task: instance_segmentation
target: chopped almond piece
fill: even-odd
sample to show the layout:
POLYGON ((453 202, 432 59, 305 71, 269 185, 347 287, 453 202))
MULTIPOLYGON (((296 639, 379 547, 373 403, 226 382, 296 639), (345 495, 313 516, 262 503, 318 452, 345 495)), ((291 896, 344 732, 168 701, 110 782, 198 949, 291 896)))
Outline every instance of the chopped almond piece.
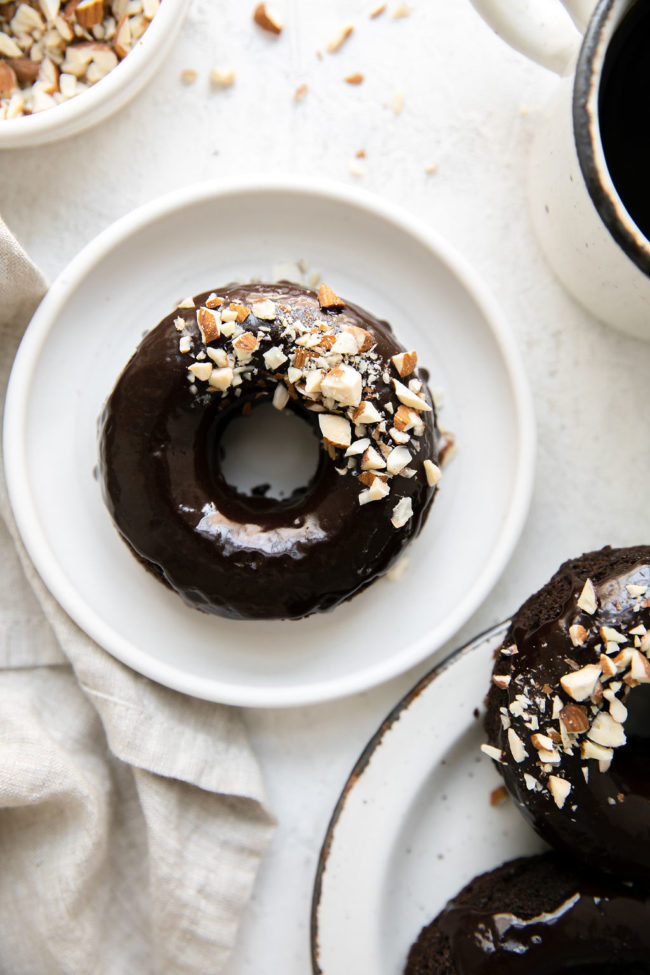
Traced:
POLYGON ((327 310, 331 309, 340 310, 345 307, 345 303, 341 298, 337 296, 335 292, 324 283, 319 286, 318 297, 320 307, 327 310))
POLYGON ((589 726, 589 721, 586 708, 583 706, 575 704, 569 704, 564 707, 560 713, 559 718, 568 733, 573 734, 578 734, 588 730, 589 726))
POLYGON ((281 34, 282 30, 282 24, 278 17, 268 9, 266 3, 262 2, 257 5, 253 14, 253 20, 260 28, 276 36, 281 34))
POLYGON ((417 353, 413 351, 401 353, 392 356, 392 361, 400 377, 405 378, 413 373, 417 365, 417 353))
POLYGON ((344 78, 345 82, 351 85, 359 85, 363 83, 364 79, 364 75, 361 73, 356 73, 349 75, 344 78))
POLYGON ((319 425, 324 438, 331 444, 336 447, 349 447, 351 442, 351 427, 349 421, 343 417, 332 414, 321 414, 319 417, 319 425))
POLYGON ((239 303, 230 303, 230 310, 236 313, 236 321, 241 324, 245 321, 248 317, 250 313, 250 309, 246 306, 239 303))
POLYGON ((354 26, 349 24, 344 27, 341 30, 328 44, 326 50, 331 53, 337 52, 347 40, 354 30, 354 26))
POLYGON ((102 23, 104 19, 104 0, 80 0, 75 9, 75 16, 78 23, 86 30, 90 30, 95 26, 102 23))
POLYGON ((197 321, 204 343, 207 344, 217 339, 221 333, 215 316, 208 308, 200 307, 197 313, 197 321))
POLYGON ((17 89, 18 85, 16 73, 13 69, 6 61, 2 60, 0 63, 0 97, 10 97, 17 89))

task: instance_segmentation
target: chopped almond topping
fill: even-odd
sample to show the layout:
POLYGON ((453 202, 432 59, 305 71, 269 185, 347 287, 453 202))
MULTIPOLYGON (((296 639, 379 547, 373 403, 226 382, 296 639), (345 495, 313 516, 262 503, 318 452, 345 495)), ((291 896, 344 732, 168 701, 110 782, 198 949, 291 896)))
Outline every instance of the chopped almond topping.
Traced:
POLYGON ((363 83, 364 79, 364 75, 361 73, 355 73, 345 77, 345 82, 351 85, 359 85, 363 83))
POLYGON ((351 427, 349 421, 343 417, 333 414, 321 414, 319 417, 319 423, 321 431, 325 439, 335 447, 349 447, 351 442, 351 427))
POLYGON ((392 361, 400 377, 405 378, 413 373, 417 365, 417 354, 414 350, 409 352, 405 352, 392 356, 392 361))
POLYGON ((236 350, 240 350, 246 352, 252 352, 256 350, 259 344, 257 336, 250 332, 244 332, 233 340, 233 346, 236 350))
POLYGON ((354 423, 361 424, 377 423, 381 421, 381 415, 374 405, 371 402, 363 400, 359 405, 355 411, 352 418, 354 423))
POLYGON ((589 721, 586 708, 583 706, 575 704, 567 704, 560 713, 559 718, 562 723, 569 734, 579 734, 589 729, 589 721))
POLYGON ((342 331, 354 337, 356 344, 356 352, 362 353, 370 350, 376 342, 371 333, 365 329, 354 325, 345 325, 342 331))
POLYGON ((371 470, 364 470, 359 476, 359 481, 370 488, 376 479, 380 479, 383 482, 387 482, 388 478, 387 475, 377 471, 371 470))
POLYGON ((591 579, 587 579, 584 585, 583 589, 577 602, 578 607, 590 615, 594 614, 597 608, 597 600, 594 586, 591 579))
POLYGON ((584 644, 588 637, 588 632, 585 627, 579 624, 574 624, 569 627, 569 634, 573 646, 580 646, 584 644))
POLYGON ((562 809, 569 794, 572 787, 570 782, 556 775, 549 775, 548 782, 548 787, 558 808, 562 809))
POLYGON ((331 309, 340 310, 345 307, 345 303, 341 298, 337 296, 335 292, 324 283, 319 286, 318 297, 320 307, 324 309, 331 309))
POLYGON ((601 669, 599 665, 592 664, 572 672, 561 677, 560 681, 561 685, 567 694, 577 701, 581 701, 585 700, 591 696, 595 688, 601 673, 601 669))
POLYGON ((206 345, 219 337, 220 331, 215 315, 205 307, 201 307, 197 312, 197 321, 203 340, 206 345))
POLYGON ((236 313, 236 321, 241 324, 246 320, 250 313, 250 309, 246 306, 242 304, 236 302, 230 304, 230 310, 236 313))

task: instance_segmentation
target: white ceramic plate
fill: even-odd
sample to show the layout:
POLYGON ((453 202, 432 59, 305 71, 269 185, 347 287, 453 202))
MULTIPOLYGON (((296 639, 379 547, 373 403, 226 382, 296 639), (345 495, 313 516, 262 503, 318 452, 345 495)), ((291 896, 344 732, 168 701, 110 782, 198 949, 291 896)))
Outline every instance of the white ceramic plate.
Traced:
POLYGON ((504 623, 455 653, 446 663, 434 669, 398 704, 369 743, 350 776, 336 808, 321 853, 314 894, 312 921, 313 972, 319 975, 346 975, 351 972, 371 972, 375 975, 402 975, 409 948, 423 927, 433 919, 452 896, 477 875, 515 857, 541 851, 543 845, 510 802, 492 808, 489 793, 502 782, 489 760, 481 754, 483 708, 495 651, 508 625, 504 623))
POLYGON ((530 498, 534 453, 534 426, 530 399, 517 349, 498 309, 463 261, 431 231, 397 209, 355 189, 294 179, 201 185, 156 201, 118 222, 87 246, 53 285, 27 331, 15 362, 7 397, 4 450, 10 499, 26 547, 49 589, 76 622, 109 652, 141 673, 169 686, 206 699, 253 706, 289 706, 333 698, 375 685, 419 662, 449 639, 484 599, 503 569, 522 528, 530 498), (421 537, 411 546, 409 569, 399 582, 382 581, 334 612, 297 622, 248 623, 218 619, 188 608, 141 567, 118 536, 104 506, 93 472, 97 460, 96 421, 107 395, 144 332, 155 325, 183 297, 239 278, 270 277, 278 262, 303 259, 339 293, 392 322, 398 334, 430 370, 432 386, 445 389, 444 422, 456 433, 459 447, 421 537))

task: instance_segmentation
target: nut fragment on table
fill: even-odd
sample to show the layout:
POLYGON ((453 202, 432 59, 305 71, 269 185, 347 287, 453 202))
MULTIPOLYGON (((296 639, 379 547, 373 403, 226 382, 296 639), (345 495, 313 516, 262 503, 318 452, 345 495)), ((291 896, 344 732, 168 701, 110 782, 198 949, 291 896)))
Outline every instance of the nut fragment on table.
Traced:
POLYGON ((37 113, 65 102, 86 90, 106 76, 134 47, 159 9, 161 0, 73 0, 63 3, 58 0, 0 0, 0 120, 16 118, 37 113))
POLYGON ((266 3, 262 2, 257 5, 253 14, 253 20, 260 28, 272 34, 279 35, 282 31, 282 23, 276 13, 271 10, 267 7, 266 3))

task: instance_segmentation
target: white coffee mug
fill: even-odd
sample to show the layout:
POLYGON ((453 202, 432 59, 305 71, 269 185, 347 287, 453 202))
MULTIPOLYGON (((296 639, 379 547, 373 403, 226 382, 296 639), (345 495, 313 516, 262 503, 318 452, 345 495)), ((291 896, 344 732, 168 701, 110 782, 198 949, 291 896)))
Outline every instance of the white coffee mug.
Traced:
POLYGON ((602 145, 598 111, 601 74, 610 40, 636 0, 561 0, 552 5, 551 0, 471 0, 482 16, 512 47, 562 76, 555 94, 545 110, 533 142, 529 174, 529 197, 533 224, 547 260, 567 290, 598 318, 637 337, 650 339, 650 243, 626 209, 611 179, 602 145))

